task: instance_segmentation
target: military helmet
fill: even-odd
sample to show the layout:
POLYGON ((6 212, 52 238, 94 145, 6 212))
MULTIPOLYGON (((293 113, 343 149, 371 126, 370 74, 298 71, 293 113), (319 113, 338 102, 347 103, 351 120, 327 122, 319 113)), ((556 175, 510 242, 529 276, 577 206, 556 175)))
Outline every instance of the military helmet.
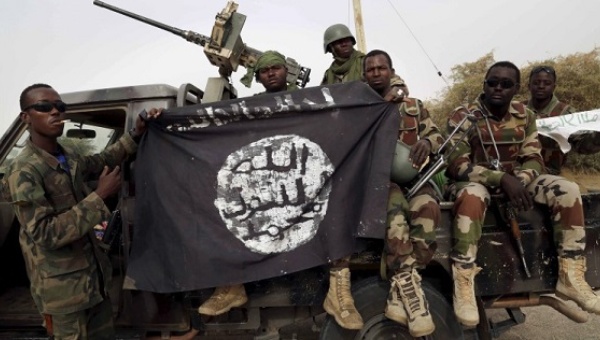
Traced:
POLYGON ((356 44, 356 39, 352 34, 347 26, 343 24, 334 24, 326 29, 324 35, 324 53, 328 53, 329 49, 328 45, 335 41, 346 38, 351 38, 353 45, 356 44))
POLYGON ((394 156, 392 163, 391 178, 394 183, 401 185, 406 184, 414 179, 419 173, 419 169, 413 168, 412 163, 409 159, 410 152, 411 148, 405 144, 397 140, 395 149, 394 156))

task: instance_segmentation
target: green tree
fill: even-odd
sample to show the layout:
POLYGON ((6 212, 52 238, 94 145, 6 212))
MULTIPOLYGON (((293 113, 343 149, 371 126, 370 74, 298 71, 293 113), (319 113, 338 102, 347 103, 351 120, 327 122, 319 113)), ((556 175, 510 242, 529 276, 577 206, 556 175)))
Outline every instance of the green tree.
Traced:
POLYGON ((82 155, 92 155, 95 151, 95 147, 91 139, 67 138, 69 137, 59 137, 58 141, 62 145, 67 147, 73 150, 75 154, 82 155))
MULTIPOLYGON (((521 88, 514 100, 524 100, 528 98, 529 94, 528 88, 529 74, 532 68, 539 65, 549 65, 555 68, 557 75, 557 86, 555 92, 556 96, 562 101, 569 103, 580 111, 583 111, 600 108, 600 47, 586 53, 577 53, 565 56, 559 56, 555 58, 529 62, 521 68, 521 88)), ((426 104, 434 120, 441 128, 445 129, 449 113, 462 104, 473 101, 482 91, 482 83, 487 70, 495 61, 492 51, 473 62, 469 62, 452 67, 450 78, 453 83, 442 92, 439 98, 427 102, 426 104)), ((600 154, 586 156, 570 153, 566 165, 574 171, 600 171, 600 154)))

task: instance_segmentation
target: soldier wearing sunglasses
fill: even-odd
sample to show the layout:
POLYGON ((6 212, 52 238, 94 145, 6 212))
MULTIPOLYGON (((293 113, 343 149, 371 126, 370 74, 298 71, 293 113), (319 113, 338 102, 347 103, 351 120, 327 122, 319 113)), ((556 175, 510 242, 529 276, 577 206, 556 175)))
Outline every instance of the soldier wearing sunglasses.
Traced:
MULTIPOLYGON (((56 339, 114 339, 115 335, 112 315, 112 307, 108 294, 112 271, 108 257, 101 249, 93 231, 93 227, 109 219, 110 213, 104 201, 119 191, 121 182, 119 164, 136 151, 136 141, 146 130, 145 122, 138 116, 135 128, 99 154, 83 156, 58 143, 57 139, 62 135, 67 107, 53 88, 45 84, 35 84, 24 89, 20 97, 21 119, 27 126, 30 136, 25 147, 14 160, 7 172, 2 185, 6 199, 13 204, 15 214, 20 223, 19 240, 24 257, 34 302, 44 318, 44 324, 50 334, 56 339), (84 184, 86 178, 99 178, 98 185, 93 191, 84 184)), ((149 117, 157 117, 159 112, 151 109, 149 117)))
POLYGON ((459 107, 452 113, 448 122, 449 131, 453 131, 466 114, 472 114, 477 121, 463 124, 452 139, 459 145, 450 156, 446 173, 453 182, 450 187, 450 198, 455 201, 453 208, 454 217, 453 228, 454 245, 450 255, 453 261, 454 294, 453 298, 455 314, 460 322, 467 326, 475 326, 480 322, 474 292, 474 277, 481 269, 475 264, 479 240, 486 211, 491 199, 491 194, 503 193, 514 210, 524 211, 532 209, 534 202, 549 207, 555 243, 559 257, 559 277, 556 287, 557 296, 574 301, 585 311, 600 314, 600 299, 585 280, 586 262, 584 252, 586 244, 582 203, 578 185, 563 178, 543 173, 544 165, 541 155, 541 147, 536 126, 536 115, 523 104, 512 100, 519 89, 520 71, 513 63, 504 61, 493 64, 487 72, 483 85, 483 94, 467 108, 459 107), (471 124, 477 124, 475 129, 467 130, 471 124), (465 139, 459 140, 463 134, 468 134, 465 139))

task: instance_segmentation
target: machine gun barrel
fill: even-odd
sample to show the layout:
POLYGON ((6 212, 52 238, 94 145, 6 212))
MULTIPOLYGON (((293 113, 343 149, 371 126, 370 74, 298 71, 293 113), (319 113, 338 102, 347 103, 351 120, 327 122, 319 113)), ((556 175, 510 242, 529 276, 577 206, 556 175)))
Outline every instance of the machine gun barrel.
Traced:
MULTIPOLYGON (((191 42, 204 47, 204 52, 211 63, 219 68, 219 72, 222 76, 227 78, 240 66, 247 68, 255 65, 256 60, 264 53, 244 44, 240 36, 240 32, 245 20, 245 16, 237 12, 237 4, 230 0, 225 8, 217 17, 211 37, 188 30, 183 30, 117 7, 98 0, 94 0, 94 5, 104 8, 150 25, 177 35, 191 42)), ((288 57, 285 62, 288 70, 287 82, 304 88, 310 79, 310 68, 302 66, 293 59, 288 57)))
POLYGON ((169 32, 179 36, 189 41, 199 45, 203 46, 210 41, 210 37, 191 31, 187 30, 183 30, 176 27, 167 25, 158 21, 128 11, 115 6, 111 5, 99 0, 94 0, 93 4, 98 6, 123 15, 150 25, 169 32))

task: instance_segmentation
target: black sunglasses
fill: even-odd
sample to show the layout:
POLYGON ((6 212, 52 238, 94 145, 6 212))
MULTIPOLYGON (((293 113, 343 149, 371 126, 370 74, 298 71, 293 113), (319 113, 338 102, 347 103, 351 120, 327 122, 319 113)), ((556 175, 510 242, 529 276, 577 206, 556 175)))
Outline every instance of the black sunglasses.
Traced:
POLYGON ((549 66, 538 66, 534 68, 533 68, 531 72, 532 75, 535 74, 542 72, 545 72, 550 74, 555 75, 555 71, 553 67, 549 66))
POLYGON ((511 80, 501 80, 491 79, 487 79, 483 82, 488 86, 494 88, 500 85, 502 89, 509 89, 515 86, 517 84, 511 80))
POLYGON ((53 102, 45 101, 41 101, 24 108, 23 111, 33 108, 35 110, 41 112, 51 112, 53 108, 56 108, 59 112, 63 113, 67 110, 67 106, 64 102, 60 101, 53 102))
POLYGON ((556 82, 556 73, 554 68, 550 66, 538 66, 536 67, 535 67, 531 70, 529 78, 531 81, 531 79, 534 75, 539 73, 541 72, 545 72, 552 76, 556 82))

